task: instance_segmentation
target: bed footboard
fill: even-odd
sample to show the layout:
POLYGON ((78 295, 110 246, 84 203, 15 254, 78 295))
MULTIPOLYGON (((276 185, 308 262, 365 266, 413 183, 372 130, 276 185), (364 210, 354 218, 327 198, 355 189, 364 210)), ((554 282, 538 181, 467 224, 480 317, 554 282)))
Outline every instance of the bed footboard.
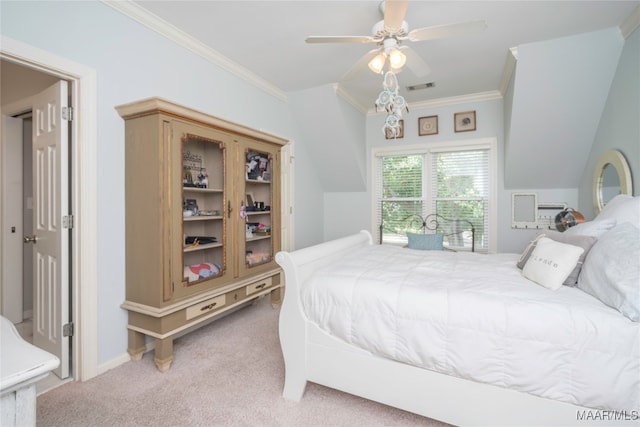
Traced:
POLYGON ((359 248, 373 243, 370 233, 364 230, 357 234, 317 245, 292 252, 280 252, 275 255, 276 262, 283 268, 285 284, 285 295, 281 310, 279 322, 279 332, 285 367, 285 380, 283 396, 290 400, 299 401, 303 395, 308 377, 307 370, 306 344, 307 340, 307 319, 301 306, 300 295, 300 286, 316 270, 337 261, 345 255, 359 248))

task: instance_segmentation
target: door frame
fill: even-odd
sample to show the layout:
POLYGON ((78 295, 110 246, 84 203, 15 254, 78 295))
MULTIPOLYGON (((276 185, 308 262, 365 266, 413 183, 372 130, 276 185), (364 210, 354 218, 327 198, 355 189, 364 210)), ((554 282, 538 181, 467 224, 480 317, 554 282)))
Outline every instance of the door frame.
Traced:
MULTIPOLYGON (((70 132, 71 138, 70 147, 71 211, 74 216, 74 227, 71 239, 71 318, 75 326, 72 341, 72 377, 77 381, 85 381, 98 375, 97 274, 97 200, 96 196, 97 182, 97 120, 96 73, 93 69, 24 43, 1 35, 0 42, 0 58, 69 81, 71 100, 75 113, 70 132)), ((2 113, 8 115, 24 112, 32 107, 30 99, 26 99, 3 109, 2 113)))

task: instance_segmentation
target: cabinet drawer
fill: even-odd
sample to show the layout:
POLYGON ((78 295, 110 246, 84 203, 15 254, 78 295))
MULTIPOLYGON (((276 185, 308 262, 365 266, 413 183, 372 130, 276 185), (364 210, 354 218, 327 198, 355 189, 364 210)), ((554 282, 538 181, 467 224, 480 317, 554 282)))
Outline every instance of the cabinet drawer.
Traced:
POLYGON ((193 306, 187 308, 186 313, 186 319, 189 320, 199 316, 210 312, 219 309, 225 305, 225 295, 220 295, 220 296, 204 301, 193 306))
POLYGON ((246 291, 247 295, 257 292, 272 286, 272 279, 273 278, 269 277, 263 280, 256 282, 246 286, 246 291))

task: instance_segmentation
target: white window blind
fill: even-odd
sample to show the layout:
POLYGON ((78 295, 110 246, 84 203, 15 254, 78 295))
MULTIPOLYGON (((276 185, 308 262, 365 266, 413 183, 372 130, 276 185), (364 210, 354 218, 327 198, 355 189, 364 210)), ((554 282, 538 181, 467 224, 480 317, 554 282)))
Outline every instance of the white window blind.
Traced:
POLYGON ((424 154, 411 155, 385 156, 378 159, 377 203, 378 209, 377 215, 378 224, 382 224, 382 231, 383 241, 387 243, 399 243, 406 242, 406 231, 411 218, 417 215, 422 217, 424 210, 424 187, 423 183, 424 171, 424 154))
MULTIPOLYGON (((486 251, 488 247, 487 231, 489 227, 488 209, 489 205, 489 149, 484 149, 446 152, 436 152, 431 155, 430 180, 430 211, 438 214, 445 218, 459 220, 460 224, 454 223, 451 229, 444 232, 453 233, 457 232, 456 227, 464 229, 467 225, 465 221, 471 222, 475 229, 475 250, 486 251)), ((463 234, 452 234, 449 242, 450 246, 461 247, 468 247, 470 236, 463 234)))
POLYGON ((489 201, 490 195, 489 148, 459 148, 455 150, 433 150, 425 149, 421 152, 406 154, 384 153, 376 157, 375 178, 375 217, 378 227, 376 236, 379 242, 394 244, 406 244, 406 231, 419 232, 422 225, 420 218, 434 213, 448 219, 456 220, 443 231, 450 236, 445 239, 445 245, 454 248, 471 249, 471 233, 456 233, 469 227, 467 221, 474 225, 475 231, 475 248, 479 251, 486 251, 489 247, 489 201))

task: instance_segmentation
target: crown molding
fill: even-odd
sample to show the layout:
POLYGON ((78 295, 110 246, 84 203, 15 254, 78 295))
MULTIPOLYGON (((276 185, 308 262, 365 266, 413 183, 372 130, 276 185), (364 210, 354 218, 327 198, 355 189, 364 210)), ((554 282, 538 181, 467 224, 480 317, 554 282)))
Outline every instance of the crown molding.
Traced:
POLYGON ((242 79, 272 96, 283 101, 287 102, 287 96, 285 92, 233 61, 232 61, 213 49, 130 0, 100 0, 105 4, 181 46, 186 49, 242 79))
MULTIPOLYGON (((503 98, 503 94, 497 90, 489 91, 470 94, 452 97, 442 98, 412 103, 409 105, 410 109, 424 109, 442 107, 467 103, 489 101, 503 98)), ((378 113, 374 108, 368 110, 368 115, 382 114, 384 113, 378 113)))
POLYGON ((620 25, 620 30, 624 38, 627 39, 640 25, 640 5, 637 5, 634 9, 626 19, 620 25))

